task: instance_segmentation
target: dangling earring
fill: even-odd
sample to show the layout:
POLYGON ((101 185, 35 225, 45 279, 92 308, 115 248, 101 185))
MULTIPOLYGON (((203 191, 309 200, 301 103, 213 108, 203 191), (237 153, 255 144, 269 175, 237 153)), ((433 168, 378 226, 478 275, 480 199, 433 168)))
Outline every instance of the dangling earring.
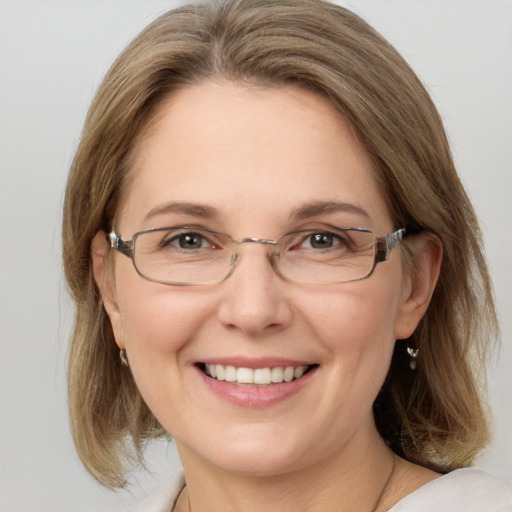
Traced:
POLYGON ((417 362, 416 360, 419 352, 419 348, 413 348, 412 346, 408 345, 407 346, 407 352, 410 357, 409 364, 410 369, 414 371, 415 370, 417 369, 417 362))
POLYGON ((122 365, 127 367, 129 366, 125 350, 124 349, 120 349, 119 355, 121 362, 122 365))

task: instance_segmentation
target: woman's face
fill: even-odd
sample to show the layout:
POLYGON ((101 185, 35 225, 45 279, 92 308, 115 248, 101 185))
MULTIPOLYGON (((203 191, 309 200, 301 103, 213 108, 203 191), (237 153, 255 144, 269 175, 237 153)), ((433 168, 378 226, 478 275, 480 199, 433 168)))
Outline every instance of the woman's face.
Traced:
MULTIPOLYGON (((367 279, 343 284, 323 285, 289 283, 276 274, 267 259, 268 245, 242 244, 240 261, 231 277, 217 285, 180 287, 149 282, 138 275, 128 257, 115 253, 114 295, 104 298, 119 346, 126 349, 131 370, 143 397, 160 422, 176 440, 183 458, 229 471, 263 475, 279 474, 321 463, 344 452, 359 452, 375 433, 371 406, 386 376, 395 339, 408 336, 414 327, 406 313, 409 279, 403 273, 400 247, 367 279), (296 381, 261 385, 229 383, 205 375, 204 364, 263 369, 302 367, 312 368, 296 381)), ((379 237, 396 229, 375 178, 371 160, 341 115, 323 98, 295 87, 263 88, 222 83, 204 83, 177 91, 164 104, 139 143, 131 176, 115 229, 125 240, 141 229, 189 224, 229 234, 235 239, 250 237, 275 240, 289 231, 328 225, 369 228, 379 237)))

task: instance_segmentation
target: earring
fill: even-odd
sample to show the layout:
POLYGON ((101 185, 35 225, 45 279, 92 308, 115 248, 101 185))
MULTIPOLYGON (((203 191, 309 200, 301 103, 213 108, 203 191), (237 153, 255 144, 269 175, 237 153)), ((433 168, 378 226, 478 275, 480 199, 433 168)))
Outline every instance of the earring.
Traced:
POLYGON ((122 365, 127 367, 129 366, 125 350, 124 349, 120 349, 119 355, 121 362, 122 365))
POLYGON ((412 370, 416 370, 417 368, 417 361, 416 361, 419 351, 419 349, 408 345, 407 348, 407 352, 410 357, 409 364, 410 369, 412 370))

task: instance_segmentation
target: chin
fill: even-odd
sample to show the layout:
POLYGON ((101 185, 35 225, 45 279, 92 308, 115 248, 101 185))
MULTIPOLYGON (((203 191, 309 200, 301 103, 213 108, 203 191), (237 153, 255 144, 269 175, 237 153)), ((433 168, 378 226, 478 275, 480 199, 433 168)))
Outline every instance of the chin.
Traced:
POLYGON ((258 430, 243 424, 238 430, 224 433, 220 441, 219 436, 211 433, 207 436, 201 436, 199 445, 192 446, 196 443, 181 443, 177 440, 180 452, 195 452, 195 457, 222 471, 243 476, 260 477, 269 477, 287 474, 304 468, 313 464, 321 452, 321 447, 308 448, 307 434, 296 432, 291 435, 289 429, 279 428, 258 430), (205 443, 204 439, 209 439, 209 443, 205 443), (315 452, 315 457, 310 456, 315 452))

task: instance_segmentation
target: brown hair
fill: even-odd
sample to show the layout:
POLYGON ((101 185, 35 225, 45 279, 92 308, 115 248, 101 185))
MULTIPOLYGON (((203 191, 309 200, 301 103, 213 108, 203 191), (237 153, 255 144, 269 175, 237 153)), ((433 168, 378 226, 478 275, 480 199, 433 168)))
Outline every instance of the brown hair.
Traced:
POLYGON ((343 8, 318 0, 226 0, 185 6, 164 14, 141 33, 117 59, 103 81, 90 108, 69 177, 64 205, 63 252, 65 275, 77 308, 69 358, 69 398, 72 429, 77 450, 86 468, 102 483, 110 487, 125 485, 126 466, 142 461, 143 441, 165 433, 143 401, 128 370, 121 366, 111 327, 93 278, 91 264, 91 241, 99 230, 109 230, 136 140, 161 101, 175 89, 213 77, 244 83, 275 85, 292 83, 326 96, 351 123, 374 160, 378 177, 396 225, 414 232, 425 230, 438 236, 443 245, 444 256, 439 281, 427 312, 409 342, 420 350, 417 371, 409 370, 404 342, 397 342, 388 378, 373 407, 379 431, 397 454, 424 466, 446 472, 469 464, 488 440, 488 428, 478 389, 487 344, 497 331, 490 281, 481 248, 480 232, 473 209, 458 178, 440 117, 422 83, 392 46, 358 16, 343 8))

